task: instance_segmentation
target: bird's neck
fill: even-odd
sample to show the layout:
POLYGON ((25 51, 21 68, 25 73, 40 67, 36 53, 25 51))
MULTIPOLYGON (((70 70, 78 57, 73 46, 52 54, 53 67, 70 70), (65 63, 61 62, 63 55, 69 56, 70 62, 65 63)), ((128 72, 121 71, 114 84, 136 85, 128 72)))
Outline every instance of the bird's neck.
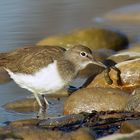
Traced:
POLYGON ((66 84, 72 81, 77 75, 79 71, 79 69, 78 71, 74 63, 66 59, 60 59, 59 61, 58 59, 57 66, 58 70, 62 79, 66 82, 66 84))

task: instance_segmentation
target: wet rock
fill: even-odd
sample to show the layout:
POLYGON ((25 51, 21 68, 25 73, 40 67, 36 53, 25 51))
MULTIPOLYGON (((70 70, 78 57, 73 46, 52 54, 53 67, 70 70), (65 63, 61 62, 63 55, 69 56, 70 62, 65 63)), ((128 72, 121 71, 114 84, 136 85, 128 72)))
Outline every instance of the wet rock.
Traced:
POLYGON ((123 122, 120 127, 119 132, 124 134, 125 133, 131 133, 137 130, 140 130, 140 120, 128 120, 130 121, 123 122))
POLYGON ((139 140, 140 138, 140 130, 138 130, 134 132, 129 134, 115 134, 108 136, 98 139, 99 140, 139 140))
POLYGON ((140 58, 140 53, 136 52, 130 52, 124 51, 126 52, 121 52, 113 55, 109 57, 108 57, 106 61, 109 60, 111 60, 115 62, 115 63, 119 63, 124 61, 131 60, 138 58, 140 58))
POLYGON ((123 7, 120 8, 112 11, 104 15, 103 19, 106 21, 111 21, 118 22, 122 21, 120 22, 128 22, 126 23, 130 22, 139 23, 140 21, 140 4, 132 4, 134 5, 130 5, 123 7))
POLYGON ((102 87, 107 88, 105 87, 119 88, 124 90, 128 90, 126 91, 130 92, 139 87, 140 87, 140 58, 137 58, 137 59, 126 61, 119 63, 115 65, 120 71, 121 72, 120 76, 121 78, 121 82, 119 81, 118 83, 118 76, 116 71, 112 69, 109 73, 110 77, 113 81, 113 84, 109 85, 106 81, 104 75, 105 73, 103 72, 95 77, 95 79, 87 86, 90 87, 102 87))
MULTIPOLYGON (((9 111, 24 112, 24 113, 27 112, 38 112, 40 108, 35 98, 29 98, 27 99, 22 99, 7 103, 8 104, 3 105, 4 108, 9 111)), ((51 111, 49 115, 51 115, 51 116, 55 114, 56 115, 62 114, 62 110, 61 109, 63 105, 63 103, 65 99, 66 97, 67 99, 68 94, 69 94, 67 90, 61 90, 61 93, 60 91, 55 93, 56 94, 51 95, 47 95, 47 97, 46 97, 48 100, 50 104, 49 106, 49 110, 55 109, 54 110, 54 111, 51 111), (58 111, 55 111, 56 109, 58 111)))
POLYGON ((82 112, 89 112, 89 113, 93 111, 94 110, 99 111, 103 111, 120 110, 118 111, 124 110, 127 101, 129 97, 129 95, 122 91, 118 89, 106 88, 85 88, 80 90, 79 90, 74 93, 65 101, 64 106, 64 114, 76 114, 82 112))
POLYGON ((84 45, 92 49, 95 49, 104 48, 118 50, 126 48, 127 44, 128 46, 128 42, 127 37, 119 33, 111 31, 105 29, 95 28, 86 28, 88 29, 84 29, 72 32, 72 33, 55 36, 53 36, 46 38, 42 40, 38 43, 36 44, 41 46, 48 45, 58 45, 67 48, 69 48, 75 45, 80 44, 84 45))
POLYGON ((23 100, 19 100, 5 104, 3 107, 8 110, 13 110, 19 112, 31 112, 39 110, 39 107, 37 101, 34 99, 21 99, 23 100))
POLYGON ((10 127, 8 131, 6 129, 8 128, 3 129, 3 132, 0 133, 0 137, 11 138, 18 138, 18 140, 24 140, 22 139, 27 140, 67 140, 65 139, 70 140, 93 140, 95 139, 93 135, 90 133, 88 129, 84 128, 79 129, 75 131, 67 133, 65 132, 55 130, 51 130, 43 129, 36 127, 27 126, 25 127, 12 128, 10 127))
POLYGON ((41 120, 37 119, 27 119, 25 120, 17 120, 9 123, 9 126, 12 127, 17 127, 30 126, 36 126, 39 122, 41 120))
POLYGON ((126 105, 126 110, 129 111, 133 111, 140 112, 140 89, 139 88, 135 90, 132 92, 132 94, 129 99, 126 105))

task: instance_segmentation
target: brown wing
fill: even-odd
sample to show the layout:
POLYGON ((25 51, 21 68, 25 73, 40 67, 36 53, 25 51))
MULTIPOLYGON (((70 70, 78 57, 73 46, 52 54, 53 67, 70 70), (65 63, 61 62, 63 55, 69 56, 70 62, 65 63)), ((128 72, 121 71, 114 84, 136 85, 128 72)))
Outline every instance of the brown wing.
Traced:
POLYGON ((55 60, 62 56, 65 51, 65 49, 61 47, 55 46, 33 46, 35 47, 31 47, 21 48, 9 53, 7 53, 1 58, 0 56, 0 64, 3 59, 3 66, 9 69, 13 72, 20 72, 28 74, 33 73, 46 66, 51 63, 55 60))

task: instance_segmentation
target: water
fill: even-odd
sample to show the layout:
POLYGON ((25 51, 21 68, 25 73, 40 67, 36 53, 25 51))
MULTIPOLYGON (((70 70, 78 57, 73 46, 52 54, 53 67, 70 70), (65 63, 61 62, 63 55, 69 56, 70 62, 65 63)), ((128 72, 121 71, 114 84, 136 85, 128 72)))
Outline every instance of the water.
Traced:
MULTIPOLYGON (((97 26, 106 26, 106 24, 100 24, 95 22, 94 19, 101 16, 110 11, 116 8, 124 6, 131 4, 139 3, 139 0, 116 0, 118 1, 110 0, 105 0, 101 1, 97 0, 38 0, 11 0, 0 0, 0 51, 3 52, 9 51, 18 48, 29 45, 34 45, 40 40, 47 36, 60 33, 69 31, 75 29, 84 27, 97 26)), ((6 103, 14 100, 24 98, 31 94, 26 90, 19 88, 15 83, 11 82, 0 86, 0 104, 1 106, 6 103)), ((22 113, 8 112, 1 108, 0 109, 0 124, 6 121, 31 117, 35 114, 30 113, 26 114, 22 113)), ((138 31, 136 27, 124 25, 119 26, 121 30, 126 31, 129 35, 136 36, 132 31, 137 31, 138 36, 138 31)))

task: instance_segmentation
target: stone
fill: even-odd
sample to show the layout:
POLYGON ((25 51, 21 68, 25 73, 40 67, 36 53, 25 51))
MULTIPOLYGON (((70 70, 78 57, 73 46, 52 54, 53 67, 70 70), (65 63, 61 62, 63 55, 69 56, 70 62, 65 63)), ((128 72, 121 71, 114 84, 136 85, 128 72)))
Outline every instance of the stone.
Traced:
POLYGON ((129 23, 127 22, 134 23, 139 23, 140 21, 140 4, 136 3, 138 4, 133 4, 132 6, 132 4, 127 6, 121 7, 110 12, 104 15, 105 16, 101 19, 106 21, 110 22, 108 21, 119 22, 125 22, 129 23))
POLYGON ((140 130, 140 120, 128 120, 130 121, 122 122, 119 130, 119 133, 123 133, 123 134, 127 133, 131 133, 137 130, 140 130))
POLYGON ((11 127, 5 127, 0 133, 0 138, 5 138, 9 139, 13 138, 14 140, 14 138, 19 140, 24 140, 22 139, 27 140, 67 140, 65 139, 70 140, 95 140, 94 136, 90 132, 87 128, 81 128, 75 131, 69 132, 64 132, 56 130, 52 130, 44 129, 33 126, 25 126, 23 127, 19 127, 15 128, 11 127))
POLYGON ((11 127, 16 127, 14 128, 18 127, 29 126, 34 126, 38 124, 40 120, 38 119, 26 119, 24 120, 18 120, 10 122, 9 125, 11 127))
MULTIPOLYGON (((37 102, 34 98, 26 98, 24 99, 16 100, 12 102, 9 102, 3 105, 3 106, 6 110, 10 110, 18 112, 35 112, 39 110, 39 106, 37 102)), ((61 90, 51 95, 47 95, 46 98, 48 98, 51 103, 53 104, 53 102, 58 102, 58 103, 60 106, 62 102, 63 104, 63 101, 69 94, 68 90, 64 89, 62 90, 61 90), (63 99, 60 101, 58 100, 63 99)))
POLYGON ((33 112, 39 110, 39 107, 37 101, 34 99, 23 99, 15 101, 14 101, 6 104, 2 106, 7 110, 13 110, 17 112, 33 112))
POLYGON ((114 134, 98 139, 99 140, 139 140, 140 138, 140 130, 136 130, 138 131, 134 131, 133 133, 127 134, 114 134))
POLYGON ((98 49, 103 48, 116 50, 120 50, 126 48, 128 44, 128 40, 126 36, 120 33, 105 29, 96 28, 92 27, 93 28, 87 28, 71 32, 71 33, 59 35, 51 36, 44 39, 37 43, 37 45, 41 46, 48 45, 57 45, 61 46, 65 48, 69 48, 75 45, 80 44, 84 45, 92 49, 98 49))
POLYGON ((135 89, 132 93, 126 105, 126 109, 124 110, 131 111, 140 112, 140 88, 136 89, 135 89))
POLYGON ((107 111, 116 110, 120 111, 124 110, 129 97, 129 95, 125 92, 122 91, 118 89, 108 88, 84 88, 75 92, 65 101, 64 106, 64 114, 77 114, 81 112, 87 112, 91 113, 93 110, 100 111, 107 111))
POLYGON ((104 72, 104 71, 100 74, 96 76, 94 80, 86 87, 103 87, 105 88, 110 87, 115 88, 119 88, 126 91, 130 92, 130 93, 135 89, 139 87, 140 87, 140 58, 137 58, 137 59, 126 61, 119 63, 115 65, 120 71, 121 73, 120 75, 121 79, 121 83, 118 83, 118 79, 117 72, 113 69, 112 68, 110 72, 109 73, 110 77, 113 81, 113 84, 109 85, 105 79, 104 72))
POLYGON ((125 50, 122 51, 126 52, 124 51, 129 52, 135 52, 140 53, 140 43, 134 43, 129 45, 131 46, 127 49, 125 50))
POLYGON ((125 52, 120 52, 116 54, 112 55, 109 57, 108 57, 106 61, 111 60, 116 63, 119 63, 125 61, 132 60, 133 59, 140 58, 140 53, 139 52, 135 52, 123 51, 125 52))

